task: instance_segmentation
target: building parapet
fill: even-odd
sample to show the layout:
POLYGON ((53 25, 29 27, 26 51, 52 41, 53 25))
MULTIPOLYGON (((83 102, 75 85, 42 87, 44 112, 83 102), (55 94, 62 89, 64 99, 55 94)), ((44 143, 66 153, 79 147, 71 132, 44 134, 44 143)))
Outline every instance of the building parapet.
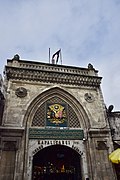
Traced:
POLYGON ((93 68, 79 68, 77 67, 60 65, 52 64, 38 62, 19 60, 8 60, 7 62, 7 66, 5 67, 5 71, 7 79, 20 80, 31 81, 44 82, 49 83, 53 83, 68 84, 75 85, 80 86, 78 85, 87 86, 93 86, 97 87, 100 85, 102 77, 98 77, 98 71, 93 68))
POLYGON ((84 68, 72 66, 61 65, 55 64, 45 63, 32 61, 22 60, 17 60, 11 59, 13 60, 8 59, 7 62, 7 66, 13 67, 17 67, 25 69, 30 69, 41 70, 53 72, 55 71, 56 72, 69 73, 83 75, 88 75, 97 76, 98 70, 95 70, 91 64, 88 64, 88 68, 84 68))

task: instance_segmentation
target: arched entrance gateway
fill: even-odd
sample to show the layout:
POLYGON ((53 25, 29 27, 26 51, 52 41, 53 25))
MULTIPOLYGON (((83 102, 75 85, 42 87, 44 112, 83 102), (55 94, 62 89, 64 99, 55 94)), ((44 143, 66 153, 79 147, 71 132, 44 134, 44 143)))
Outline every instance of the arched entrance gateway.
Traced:
MULTIPOLYGON (((108 121, 112 122, 107 115, 111 115, 110 111, 106 115, 106 110, 100 86, 101 78, 98 73, 90 63, 87 68, 77 67, 31 61, 21 60, 18 55, 10 60, 8 58, 5 68, 5 76, 3 86, 5 98, 5 105, 0 128, 0 176, 1 180, 46 180, 50 179, 54 180, 116 180, 116 176, 111 162, 109 161, 108 156, 113 151, 113 141, 119 140, 118 136, 111 134, 110 127, 108 121)), ((115 133, 119 132, 115 127, 115 133)), ((114 117, 111 118, 115 121, 114 117)))
POLYGON ((27 171, 27 175, 26 179, 31 180, 77 180, 82 180, 82 178, 88 178, 87 162, 86 157, 86 151, 84 143, 84 129, 87 119, 85 123, 84 118, 86 117, 85 113, 80 105, 70 94, 65 91, 58 88, 53 88, 43 93, 39 96, 31 103, 28 117, 26 114, 27 120, 27 132, 26 138, 30 139, 26 142, 26 147, 28 154, 26 157, 27 171))
POLYGON ((32 177, 33 180, 71 180, 82 179, 81 174, 80 159, 80 155, 74 150, 66 146, 62 145, 54 145, 45 148, 36 153, 33 157, 32 177))

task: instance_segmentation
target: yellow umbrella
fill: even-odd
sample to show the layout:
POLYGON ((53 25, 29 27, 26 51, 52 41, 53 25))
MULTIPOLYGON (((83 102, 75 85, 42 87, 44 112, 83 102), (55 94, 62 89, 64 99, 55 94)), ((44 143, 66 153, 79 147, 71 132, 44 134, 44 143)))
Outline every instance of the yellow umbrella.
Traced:
POLYGON ((120 162, 120 148, 117 149, 110 154, 109 157, 109 158, 112 162, 113 163, 119 164, 120 162))

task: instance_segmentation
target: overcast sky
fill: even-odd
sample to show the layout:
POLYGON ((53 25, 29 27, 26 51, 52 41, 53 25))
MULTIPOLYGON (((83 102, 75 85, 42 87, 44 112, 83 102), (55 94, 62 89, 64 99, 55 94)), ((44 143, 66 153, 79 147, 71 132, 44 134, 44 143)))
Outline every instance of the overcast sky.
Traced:
POLYGON ((60 47, 62 50, 62 57, 64 65, 72 65, 82 67, 87 67, 88 63, 91 63, 99 71, 99 75, 103 77, 102 82, 102 90, 104 97, 105 103, 107 107, 111 104, 115 105, 114 106, 114 110, 120 110, 120 40, 120 0, 3 0, 5 1, 0 0, 0 72, 2 75, 3 69, 7 59, 11 59, 15 54, 19 54, 21 59, 41 61, 42 62, 48 62, 48 48, 51 47, 51 54, 55 53, 60 47))

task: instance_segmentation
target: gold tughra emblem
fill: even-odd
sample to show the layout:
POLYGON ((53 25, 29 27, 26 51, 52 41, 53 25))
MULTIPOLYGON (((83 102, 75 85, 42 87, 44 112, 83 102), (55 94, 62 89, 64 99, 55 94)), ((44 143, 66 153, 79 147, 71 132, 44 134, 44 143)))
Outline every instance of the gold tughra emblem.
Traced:
POLYGON ((65 107, 59 104, 52 104, 54 105, 49 105, 48 108, 47 115, 47 119, 52 123, 58 125, 64 123, 66 120, 66 116, 65 107))

